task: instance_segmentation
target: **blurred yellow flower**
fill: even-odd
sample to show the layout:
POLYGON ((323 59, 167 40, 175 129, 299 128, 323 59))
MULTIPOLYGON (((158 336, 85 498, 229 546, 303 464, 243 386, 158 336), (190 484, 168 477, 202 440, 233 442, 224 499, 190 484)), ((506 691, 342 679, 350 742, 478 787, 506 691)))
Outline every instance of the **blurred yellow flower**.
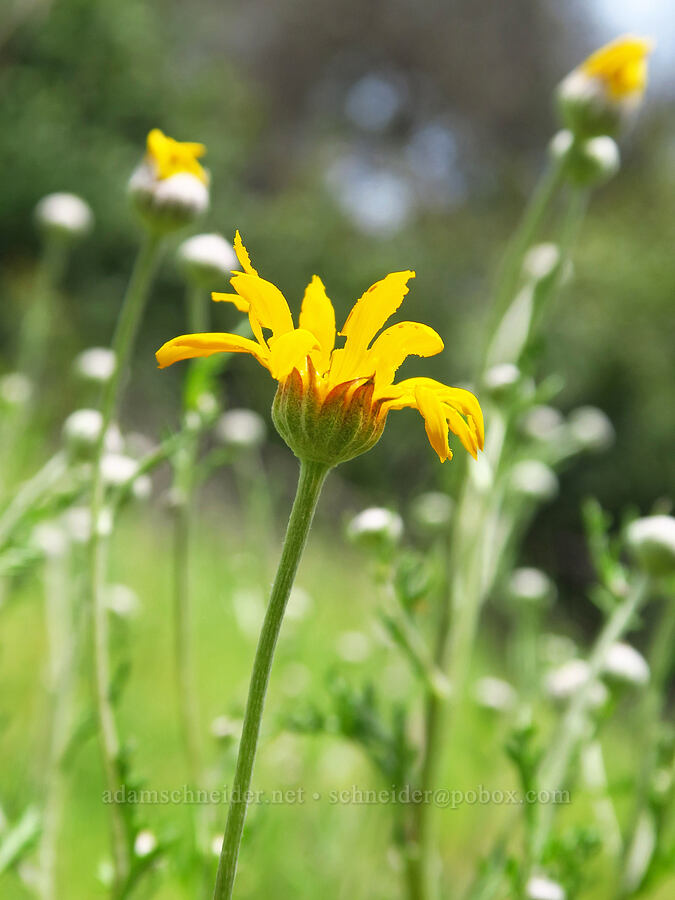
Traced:
POLYGON ((598 79, 602 82, 611 98, 620 99, 636 94, 641 95, 646 88, 647 76, 647 57, 653 48, 653 44, 651 40, 630 35, 626 35, 618 38, 597 50, 580 65, 580 70, 590 77, 598 79))
MULTIPOLYGON (((393 384, 397 370, 408 355, 431 356, 443 350, 443 341, 433 329, 418 322, 400 322, 377 334, 401 305, 414 271, 393 272, 370 287, 356 303, 339 334, 346 339, 343 347, 336 348, 335 312, 320 278, 315 275, 305 291, 297 329, 286 300, 278 288, 258 275, 237 231, 235 249, 243 271, 234 273, 231 282, 236 294, 214 294, 213 299, 230 301, 248 315, 255 340, 228 333, 189 334, 169 340, 156 354, 160 369, 181 360, 224 352, 248 352, 280 382, 279 396, 286 426, 278 429, 298 456, 315 454, 336 463, 365 451, 379 439, 389 410, 414 407, 423 415, 428 439, 442 462, 453 457, 448 442, 448 429, 458 436, 465 449, 475 458, 484 441, 483 417, 479 403, 471 392, 419 376, 393 384), (272 332, 266 339, 263 328, 272 332)), ((281 412, 274 418, 278 428, 281 412)))
POLYGON ((208 175, 197 160, 206 154, 206 148, 203 144, 194 142, 179 142, 167 136, 160 129, 156 128, 150 131, 147 137, 147 153, 149 158, 156 167, 157 176, 161 181, 177 174, 186 173, 193 175, 200 179, 204 184, 208 184, 208 175))

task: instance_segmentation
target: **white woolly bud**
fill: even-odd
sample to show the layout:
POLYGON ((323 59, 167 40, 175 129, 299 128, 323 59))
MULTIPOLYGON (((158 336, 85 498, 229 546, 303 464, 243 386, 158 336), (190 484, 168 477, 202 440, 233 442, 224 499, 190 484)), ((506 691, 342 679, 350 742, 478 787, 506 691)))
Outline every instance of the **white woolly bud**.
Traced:
POLYGON ((339 635, 336 641, 336 650, 337 654, 343 661, 351 663, 359 663, 364 661, 370 655, 371 647, 370 640, 363 632, 355 631, 346 631, 339 635))
POLYGON ((217 423, 215 429, 216 437, 227 446, 238 449, 248 449, 261 446, 264 442, 266 435, 266 426, 262 417, 252 410, 246 409, 231 409, 222 414, 217 423))
POLYGON ((546 405, 537 405, 530 409, 525 415, 520 423, 523 433, 532 440, 544 443, 556 443, 560 441, 562 436, 564 421, 562 414, 556 408, 546 405))
POLYGON ((189 238, 180 245, 177 251, 177 260, 180 268, 187 280, 202 286, 216 288, 223 280, 228 279, 233 269, 239 268, 238 260, 231 244, 217 233, 195 235, 189 238))
POLYGON ((153 832, 147 829, 144 829, 137 833, 134 843, 134 854, 140 858, 147 857, 157 849, 157 839, 153 832))
POLYGON ((629 550, 642 568, 651 575, 657 576, 670 574, 675 571, 675 518, 668 515, 656 515, 637 519, 629 525, 626 532, 626 539, 629 550))
POLYGON ((567 420, 567 430, 572 439, 579 449, 591 452, 600 452, 607 449, 613 444, 615 437, 615 430, 608 416, 600 409, 590 406, 576 408, 570 413, 567 420))
POLYGON ((604 661, 603 672, 617 680, 638 686, 646 685, 650 678, 650 670, 647 662, 640 652, 630 645, 622 642, 616 642, 608 648, 604 661))
POLYGON ((510 596, 516 603, 535 606, 547 606, 555 596, 555 587, 552 581, 545 573, 538 569, 530 567, 522 567, 514 570, 509 581, 508 590, 510 596))
MULTIPOLYGON (((571 659, 564 663, 556 669, 548 673, 545 682, 546 691, 553 700, 566 701, 579 691, 585 687, 590 677, 590 665, 583 659, 571 659)), ((603 706, 607 699, 608 693, 606 687, 599 681, 595 681, 590 685, 588 699, 591 707, 596 708, 603 706)))
POLYGON ((75 194, 58 192, 47 195, 40 200, 35 209, 35 218, 41 229, 56 236, 74 239, 82 236, 89 232, 93 224, 93 215, 90 207, 84 200, 75 194))
POLYGON ((474 696, 477 703, 484 708, 499 712, 505 712, 510 710, 516 705, 517 695, 512 685, 500 678, 487 676, 478 680, 474 686, 474 696))
POLYGON ((115 368, 115 354, 111 349, 102 347, 92 347, 86 349, 76 356, 74 363, 74 370, 77 376, 85 381, 100 385, 106 383, 113 375, 115 368))
POLYGON ((528 900, 565 900, 566 894, 562 886, 558 883, 542 875, 531 876, 525 887, 525 894, 528 900))
POLYGON ((352 518, 346 529, 348 538, 356 543, 367 545, 378 545, 391 546, 397 544, 403 533, 403 521, 398 514, 388 509, 377 507, 371 507, 364 510, 352 518))
POLYGON ((448 527, 452 515, 454 504, 452 500, 447 494, 440 492, 427 492, 418 496, 411 505, 411 515, 415 523, 420 529, 431 533, 442 532, 448 527))
POLYGON ((33 387, 29 378, 23 374, 18 372, 10 372, 0 378, 0 401, 9 406, 19 407, 27 403, 31 398, 33 387))
POLYGON ((551 468, 539 460, 523 460, 513 466, 511 474, 511 487, 513 491, 532 500, 545 501, 554 498, 558 492, 558 479, 551 468))

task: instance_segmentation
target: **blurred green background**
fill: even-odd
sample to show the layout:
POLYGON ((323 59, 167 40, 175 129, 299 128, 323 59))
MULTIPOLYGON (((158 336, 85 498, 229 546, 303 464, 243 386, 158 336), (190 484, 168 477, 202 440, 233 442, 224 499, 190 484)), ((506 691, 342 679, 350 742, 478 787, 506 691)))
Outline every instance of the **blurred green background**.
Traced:
MULTIPOLYGON (((238 226, 260 271, 283 289, 295 311, 310 275, 320 273, 340 316, 368 285, 389 271, 410 267, 418 272, 406 305, 407 316, 429 323, 443 335, 447 350, 424 370, 450 383, 470 383, 478 367, 498 257, 545 160, 545 145, 556 127, 551 97, 555 84, 594 47, 623 30, 658 30, 653 85, 637 126, 624 142, 621 174, 595 195, 575 258, 576 278, 550 315, 541 370, 563 375, 562 410, 593 403, 608 413, 617 429, 617 444, 601 457, 584 457, 563 473, 559 500, 538 516, 521 561, 541 564, 557 579, 569 609, 587 625, 582 593, 588 574, 578 503, 591 493, 615 514, 630 504, 647 513, 671 485, 675 423, 673 343, 675 148, 672 11, 667 3, 486 2, 280 0, 239 3, 204 0, 4 0, 0 12, 0 292, 0 368, 10 372, 15 362, 15 335, 33 288, 39 244, 32 217, 36 201, 50 191, 75 191, 92 204, 97 228, 74 252, 61 295, 57 331, 28 463, 46 460, 65 415, 80 402, 68 366, 77 350, 109 342, 139 235, 125 195, 126 179, 143 152, 146 132, 156 125, 177 139, 204 141, 213 184, 211 212, 198 229, 232 235, 238 226)), ((287 896, 314 898, 314 885, 342 879, 328 898, 377 896, 361 893, 371 877, 356 864, 346 877, 344 860, 386 860, 386 811, 372 810, 372 827, 352 828, 353 808, 334 818, 329 807, 316 807, 312 827, 294 828, 292 807, 254 823, 248 840, 264 842, 272 876, 242 863, 242 897, 272 892, 280 872, 289 879, 287 896), (307 868, 287 868, 302 857, 307 868)), ((325 532, 341 524, 343 511, 374 501, 403 508, 414 493, 440 485, 444 477, 413 411, 392 417, 376 450, 340 470, 318 518, 325 532)), ((211 615, 225 626, 231 603, 230 573, 205 571, 227 540, 215 501, 206 515, 196 567, 210 605, 199 611, 204 717, 240 711, 251 648, 233 627, 225 644, 215 638, 211 615), (224 687, 234 697, 232 708, 223 709, 224 687)), ((124 422, 155 437, 177 424, 181 372, 157 373, 153 353, 167 339, 184 331, 183 287, 169 255, 155 288, 137 351, 124 422)), ((340 629, 368 629, 370 610, 351 599, 368 594, 368 584, 351 575, 342 543, 332 588, 324 550, 309 557, 305 581, 319 609, 281 648, 280 669, 299 656, 309 678, 319 678, 340 629)), ((140 769, 151 770, 167 737, 173 744, 171 700, 155 689, 166 680, 166 620, 153 603, 135 635, 144 665, 135 670, 122 718, 127 729, 146 727, 140 769)), ((41 650, 36 605, 15 603, 8 613, 4 635, 8 683, 22 715, 2 727, 7 759, 20 758, 27 729, 38 727, 40 697, 30 662, 41 650)), ((64 868, 80 877, 70 897, 91 897, 96 860, 102 851, 100 805, 92 799, 98 763, 91 743, 80 766, 81 819, 74 823, 64 868), (76 856, 91 852, 90 865, 78 870, 76 856)), ((330 747, 279 740, 265 750, 283 761, 262 759, 260 780, 281 766, 332 785, 339 757, 346 785, 358 780, 362 759, 330 756, 330 747)), ((154 572, 145 565, 149 553, 160 559, 167 535, 136 525, 117 559, 146 599, 166 592, 168 571, 154 572)), ((248 358, 234 360, 221 387, 230 405, 252 407, 267 416, 275 385, 248 358)), ((494 723, 477 719, 458 769, 471 787, 494 765, 504 789, 503 760, 483 758, 474 747, 495 744, 494 723)), ((480 808, 463 815, 462 846, 453 843, 451 864, 459 866, 486 834, 480 808)), ((3 773, 3 801, 18 809, 35 773, 27 767, 3 773)), ((292 463, 284 446, 271 440, 267 462, 283 493, 293 489, 292 463)), ((237 521, 226 476, 215 496, 237 521)), ((233 312, 214 308, 214 329, 233 327, 233 312)), ((382 872, 382 898, 393 896, 396 873, 382 872)), ((174 771, 153 772, 153 785, 183 781, 174 771)), ((1 897, 25 897, 13 880, 1 897)), ((612 759, 617 779, 632 760, 612 759)))

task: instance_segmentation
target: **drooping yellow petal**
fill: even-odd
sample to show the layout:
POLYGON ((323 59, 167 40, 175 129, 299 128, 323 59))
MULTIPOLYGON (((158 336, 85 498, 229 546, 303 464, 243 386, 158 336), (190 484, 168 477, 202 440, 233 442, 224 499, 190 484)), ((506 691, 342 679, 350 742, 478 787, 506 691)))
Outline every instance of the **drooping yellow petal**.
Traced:
POLYGON ((407 270, 390 274, 370 287, 356 303, 350 313, 340 334, 347 338, 343 350, 336 351, 331 369, 331 382, 335 383, 373 374, 360 369, 366 364, 366 351, 371 341, 389 318, 397 311, 408 291, 407 282, 416 275, 413 271, 407 270))
POLYGON ((329 367, 331 354, 334 348, 336 331, 334 308, 326 293, 323 283, 319 277, 314 275, 304 294, 299 320, 300 329, 305 329, 315 335, 319 345, 318 349, 312 353, 312 358, 318 374, 323 374, 329 367))
POLYGON ((150 131, 147 137, 147 151, 148 155, 156 166, 157 174, 160 179, 165 179, 177 174, 184 173, 192 174, 204 183, 208 183, 208 175, 197 160, 206 153, 206 148, 202 143, 188 142, 179 142, 167 136, 160 129, 156 128, 150 131))
POLYGON ((482 411, 479 402, 473 393, 465 389, 447 386, 433 379, 425 377, 414 377, 382 389, 379 393, 380 398, 385 398, 386 409, 393 410, 415 405, 415 392, 418 387, 427 388, 437 395, 441 401, 457 409, 464 415, 472 420, 475 425, 478 448, 482 450, 484 443, 484 423, 482 411))
POLYGON ((373 357, 376 382, 379 388, 391 384, 397 370, 409 355, 428 357, 440 353, 444 347, 442 339, 432 328, 421 323, 404 321, 391 326, 379 335, 368 352, 369 357, 373 357))
POLYGON ((319 344, 315 335, 305 329, 298 329, 286 333, 277 338, 271 346, 269 360, 269 368, 273 377, 279 381, 284 380, 295 368, 302 372, 306 367, 307 357, 312 350, 318 348, 319 344))
POLYGON ((223 292, 211 292, 211 298, 213 302, 230 302, 241 312, 248 313, 250 308, 250 303, 236 294, 223 292))
POLYGON ((262 326, 271 330, 274 337, 278 337, 294 329, 292 316, 286 300, 280 290, 273 284, 254 274, 238 273, 231 278, 230 283, 239 296, 250 304, 250 312, 253 317, 251 323, 255 334, 254 320, 262 326))
POLYGON ((600 79, 606 86, 611 96, 617 99, 636 93, 642 93, 646 87, 647 71, 646 58, 653 48, 653 41, 631 35, 625 35, 598 49, 581 64, 580 70, 591 77, 600 79))
POLYGON ((257 270, 252 266, 248 252, 243 243, 239 230, 236 230, 234 245, 234 249, 240 264, 245 273, 254 275, 258 274, 257 270))
POLYGON ((421 386, 415 390, 415 404, 425 420, 425 429, 430 443, 442 462, 453 457, 448 442, 448 427, 444 412, 443 405, 434 392, 425 387, 421 386))
POLYGON ((255 357, 264 367, 269 368, 267 351, 257 343, 249 339, 238 335, 226 333, 203 333, 179 336, 167 342, 157 351, 156 356, 160 368, 164 368, 178 361, 192 358, 205 357, 222 352, 248 353, 255 357))
POLYGON ((477 458, 478 447, 477 438, 474 432, 459 414, 452 407, 447 404, 442 404, 444 414, 447 424, 452 432, 458 436, 465 449, 475 458, 477 458))

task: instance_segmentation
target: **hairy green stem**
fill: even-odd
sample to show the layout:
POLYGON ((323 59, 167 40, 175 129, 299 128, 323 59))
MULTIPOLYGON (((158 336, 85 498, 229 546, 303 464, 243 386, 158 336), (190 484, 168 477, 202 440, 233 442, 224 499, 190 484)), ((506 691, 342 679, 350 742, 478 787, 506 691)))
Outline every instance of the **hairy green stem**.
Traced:
MULTIPOLYGON (((437 630, 434 662, 441 672, 448 671, 452 693, 448 703, 432 692, 427 692, 424 729, 425 739, 420 774, 420 787, 425 796, 436 784, 447 726, 446 718, 450 712, 455 726, 461 712, 482 603, 500 567, 499 553, 507 546, 495 538, 503 512, 502 493, 498 481, 508 444, 509 418, 496 411, 486 442, 486 452, 495 485, 487 496, 478 491, 467 479, 453 524, 453 542, 447 569, 445 594, 442 598, 437 630)), ((507 299, 513 299, 524 254, 536 235, 561 180, 561 170, 555 165, 544 178, 522 221, 508 254, 503 274, 504 282, 510 284, 507 299)), ((432 804, 423 803, 414 806, 410 840, 417 848, 415 889, 409 888, 410 898, 426 900, 437 896, 438 884, 434 874, 433 839, 435 813, 432 804)), ((560 273, 570 254, 585 211, 587 195, 585 191, 573 190, 560 231, 561 262, 557 278, 552 281, 545 297, 540 297, 538 307, 532 302, 526 332, 528 338, 544 304, 560 282, 560 273)), ((498 290, 496 305, 503 303, 498 290)))
POLYGON ((260 731, 266 693, 275 649, 287 603, 328 468, 324 464, 302 461, 297 492, 290 516, 279 565, 259 639, 253 666, 226 827, 213 900, 230 900, 232 893, 240 845, 246 813, 253 768, 260 731))
MULTIPOLYGON (((173 489, 175 496, 174 518, 173 597, 174 657, 178 718, 190 784, 197 789, 202 788, 204 779, 200 734, 198 694, 195 685, 195 673, 191 641, 190 550, 195 482, 195 467, 201 430, 186 421, 191 410, 185 408, 183 427, 172 459, 174 471, 173 489)), ((186 313, 190 331, 195 333, 208 331, 208 315, 207 298, 202 288, 190 284, 186 296, 186 313)), ((205 810, 196 805, 194 812, 194 831, 196 848, 203 859, 207 853, 205 810)), ((193 360, 188 370, 185 389, 185 400, 189 400, 191 379, 198 371, 200 360, 193 360)))
POLYGON ((116 413, 124 375, 131 355, 154 273, 158 264, 161 239, 159 235, 148 232, 139 251, 123 303, 112 345, 115 355, 115 370, 104 388, 101 406, 102 425, 94 455, 90 507, 90 535, 87 564, 87 597, 91 610, 95 701, 102 757, 107 786, 114 801, 110 803, 114 876, 113 883, 113 896, 120 896, 129 875, 131 842, 122 805, 115 801, 119 790, 124 787, 120 744, 111 697, 111 671, 107 611, 105 603, 105 547, 100 530, 100 518, 104 501, 104 487, 101 468, 106 434, 116 413))
POLYGON ((675 603, 672 596, 664 599, 661 615, 656 627, 649 654, 650 682, 644 694, 639 712, 640 754, 641 763, 637 778, 635 799, 626 834, 620 871, 621 883, 618 890, 618 897, 627 897, 633 892, 628 873, 640 821, 648 801, 651 782, 657 762, 657 744, 659 737, 659 724, 665 702, 664 695, 669 676, 673 666, 673 647, 675 643, 675 603))
MULTIPOLYGON (((549 752, 542 762, 538 782, 539 792, 550 797, 558 796, 564 787, 573 757, 583 736, 593 685, 601 673, 605 663, 608 649, 628 631, 647 594, 647 581, 641 578, 632 585, 625 597, 618 602, 608 618, 598 637, 588 660, 588 677, 584 684, 573 697, 555 735, 549 752)), ((537 826, 533 836, 532 857, 535 863, 539 860, 549 838, 555 811, 555 803, 549 802, 538 806, 537 826)))

